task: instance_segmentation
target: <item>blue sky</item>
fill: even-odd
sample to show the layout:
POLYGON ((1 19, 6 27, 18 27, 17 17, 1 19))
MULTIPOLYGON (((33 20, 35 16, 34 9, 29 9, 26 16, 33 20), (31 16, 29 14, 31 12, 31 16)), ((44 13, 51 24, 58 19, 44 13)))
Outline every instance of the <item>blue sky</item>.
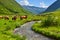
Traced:
POLYGON ((24 5, 33 6, 46 8, 56 1, 57 0, 16 0, 20 5, 24 5))

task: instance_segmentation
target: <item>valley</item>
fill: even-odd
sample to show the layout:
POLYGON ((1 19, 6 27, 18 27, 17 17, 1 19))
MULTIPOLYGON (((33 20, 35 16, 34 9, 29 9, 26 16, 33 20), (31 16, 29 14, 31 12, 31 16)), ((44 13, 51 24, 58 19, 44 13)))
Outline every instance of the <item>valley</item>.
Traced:
POLYGON ((45 11, 47 8, 43 8, 32 6, 22 6, 23 8, 33 13, 34 14, 39 14, 45 11))
POLYGON ((0 40, 54 40, 52 39, 56 40, 60 40, 60 5, 57 4, 60 4, 60 0, 58 0, 55 2, 50 6, 46 9, 44 8, 40 8, 32 6, 24 6, 24 8, 14 0, 0 0, 0 40), (31 9, 28 9, 29 8, 31 9))

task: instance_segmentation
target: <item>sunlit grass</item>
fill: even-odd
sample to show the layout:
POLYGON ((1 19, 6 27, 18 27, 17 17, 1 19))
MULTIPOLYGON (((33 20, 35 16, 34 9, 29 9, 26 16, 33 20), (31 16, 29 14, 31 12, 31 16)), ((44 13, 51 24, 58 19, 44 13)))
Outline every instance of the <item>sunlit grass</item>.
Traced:
MULTIPOLYGON (((38 22, 35 23, 32 28, 35 32, 45 35, 45 36, 53 38, 57 40, 60 40, 60 11, 58 10, 54 12, 50 12, 53 14, 48 14, 48 16, 43 17, 43 21, 42 19, 40 23, 38 22)), ((48 13, 44 14, 47 15, 47 14, 48 13)))

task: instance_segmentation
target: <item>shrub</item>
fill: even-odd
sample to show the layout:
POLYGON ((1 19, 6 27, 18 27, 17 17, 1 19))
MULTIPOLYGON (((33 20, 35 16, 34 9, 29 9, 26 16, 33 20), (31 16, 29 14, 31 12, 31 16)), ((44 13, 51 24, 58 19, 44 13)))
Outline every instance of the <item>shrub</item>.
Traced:
POLYGON ((56 20, 54 16, 48 16, 44 21, 43 19, 42 26, 48 27, 46 26, 57 26, 58 24, 57 18, 56 20))

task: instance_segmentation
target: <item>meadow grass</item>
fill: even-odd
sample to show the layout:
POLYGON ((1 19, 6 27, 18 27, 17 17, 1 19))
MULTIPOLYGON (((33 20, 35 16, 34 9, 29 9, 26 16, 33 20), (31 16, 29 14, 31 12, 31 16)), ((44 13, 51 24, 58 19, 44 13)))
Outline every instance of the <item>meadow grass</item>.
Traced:
POLYGON ((57 40, 60 40, 60 26, 56 27, 58 26, 54 27, 56 26, 50 26, 44 27, 38 26, 41 24, 37 23, 33 25, 32 30, 34 30, 36 32, 46 36, 57 40))
MULTIPOLYGON (((16 35, 13 33, 15 28, 20 28, 20 26, 27 22, 29 22, 35 20, 35 21, 40 20, 40 18, 36 18, 40 16, 31 15, 27 15, 28 18, 26 19, 21 20, 20 17, 20 15, 17 15, 17 19, 16 20, 12 20, 12 17, 16 15, 6 15, 9 16, 9 20, 5 20, 4 18, 2 19, 0 19, 0 40, 26 40, 26 38, 24 36, 16 34, 16 35)), ((7 16, 5 15, 0 15, 1 16, 7 16)))
MULTIPOLYGON (((25 37, 21 35, 22 36, 18 35, 15 35, 14 33, 14 29, 19 27, 28 21, 26 20, 28 19, 21 20, 18 16, 17 20, 12 20, 12 16, 13 15, 9 16, 9 20, 1 19, 0 20, 0 40, 25 40, 25 37)), ((3 14, 3 16, 4 16, 4 15, 3 14)))
POLYGON ((60 13, 59 15, 60 11, 59 10, 52 12, 51 12, 48 14, 47 12, 43 18, 42 16, 43 20, 39 20, 42 22, 38 23, 40 22, 36 22, 32 27, 32 31, 33 30, 38 33, 42 34, 48 37, 53 38, 57 40, 60 40, 60 13), (51 14, 50 15, 50 13, 51 13, 51 14))

